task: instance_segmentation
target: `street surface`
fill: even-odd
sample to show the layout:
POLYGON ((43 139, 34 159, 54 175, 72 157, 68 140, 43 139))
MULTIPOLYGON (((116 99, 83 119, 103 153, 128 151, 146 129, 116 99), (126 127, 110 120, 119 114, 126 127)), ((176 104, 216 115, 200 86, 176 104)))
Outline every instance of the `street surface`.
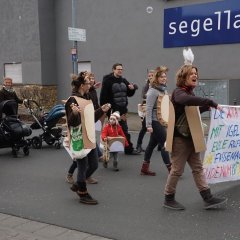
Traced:
MULTIPOLYGON (((44 144, 43 149, 30 149, 30 155, 13 158, 10 149, 0 149, 0 180, 1 184, 0 199, 0 213, 7 214, 42 223, 54 225, 116 240, 176 240, 231 240, 240 239, 240 230, 239 226, 240 218, 240 186, 239 181, 215 184, 211 186, 212 192, 228 198, 228 202, 223 208, 214 210, 204 210, 202 200, 194 185, 193 179, 188 166, 179 183, 176 196, 177 200, 186 207, 186 211, 173 211, 162 208, 164 197, 163 191, 168 172, 163 163, 159 152, 155 151, 152 157, 151 169, 158 174, 154 177, 140 175, 140 169, 143 158, 143 154, 139 156, 131 156, 120 154, 119 172, 113 172, 111 163, 106 170, 100 162, 99 168, 94 175, 100 182, 95 185, 88 185, 89 191, 100 203, 95 206, 84 205, 78 202, 78 196, 69 190, 69 184, 65 182, 65 177, 71 161, 64 148, 58 149, 44 144)), ((143 148, 145 149, 149 135, 145 135, 143 148)), ((136 144, 137 133, 132 133, 132 140, 136 144)))

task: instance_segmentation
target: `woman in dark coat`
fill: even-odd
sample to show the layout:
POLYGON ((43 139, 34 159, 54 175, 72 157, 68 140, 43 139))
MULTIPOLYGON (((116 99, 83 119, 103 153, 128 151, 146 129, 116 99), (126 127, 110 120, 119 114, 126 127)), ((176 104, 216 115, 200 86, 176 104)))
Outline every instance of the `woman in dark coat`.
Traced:
MULTIPOLYGON (((76 159, 78 172, 77 175, 77 182, 71 186, 71 190, 77 193, 80 198, 80 203, 91 204, 96 204, 99 202, 90 196, 88 192, 86 184, 86 179, 93 174, 93 173, 98 167, 98 159, 97 152, 96 148, 91 150, 89 154, 85 157, 81 159, 76 159)), ((67 118, 67 122, 68 128, 78 126, 81 122, 81 116, 80 114, 81 110, 75 98, 71 96, 66 103, 65 107, 67 118)), ((90 82, 88 78, 85 78, 79 75, 78 77, 74 76, 72 83, 73 90, 72 91, 72 96, 76 96, 87 100, 91 100, 91 99, 88 93, 90 88, 90 82)), ((103 114, 109 110, 110 106, 106 104, 101 107, 97 109, 92 117, 95 117, 96 122, 103 114)))

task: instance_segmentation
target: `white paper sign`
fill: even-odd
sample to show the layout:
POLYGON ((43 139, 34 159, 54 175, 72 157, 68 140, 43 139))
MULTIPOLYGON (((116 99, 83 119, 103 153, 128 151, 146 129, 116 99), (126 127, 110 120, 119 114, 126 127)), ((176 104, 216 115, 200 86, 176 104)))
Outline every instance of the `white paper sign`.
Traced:
POLYGON ((75 28, 69 27, 68 28, 68 36, 69 40, 74 41, 84 41, 85 43, 86 39, 86 29, 75 28))
POLYGON ((209 184, 210 183, 215 183, 229 181, 240 180, 240 106, 229 106, 223 105, 223 112, 212 108, 211 115, 211 122, 208 136, 207 145, 207 149, 205 153, 203 165, 204 167, 204 173, 209 184))

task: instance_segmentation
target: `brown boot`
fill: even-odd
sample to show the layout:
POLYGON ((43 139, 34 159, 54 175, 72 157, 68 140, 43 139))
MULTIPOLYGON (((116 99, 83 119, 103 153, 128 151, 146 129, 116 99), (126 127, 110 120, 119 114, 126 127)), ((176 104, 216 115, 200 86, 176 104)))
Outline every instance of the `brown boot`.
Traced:
POLYGON ((79 191, 77 192, 80 198, 80 202, 85 204, 94 205, 98 204, 98 201, 96 199, 92 198, 92 196, 86 191, 83 192, 79 191))
POLYGON ((142 165, 141 171, 141 175, 155 176, 157 174, 154 172, 149 170, 149 167, 150 163, 145 161, 144 161, 142 165))

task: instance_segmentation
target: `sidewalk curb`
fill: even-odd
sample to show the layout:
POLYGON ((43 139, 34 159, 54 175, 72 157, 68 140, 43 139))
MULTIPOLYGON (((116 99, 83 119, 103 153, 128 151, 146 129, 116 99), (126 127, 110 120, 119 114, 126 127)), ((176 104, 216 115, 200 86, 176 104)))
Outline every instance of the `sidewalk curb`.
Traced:
POLYGON ((8 215, 0 212, 0 240, 58 240, 65 240, 69 239, 74 240, 110 240, 109 238, 105 238, 100 236, 93 235, 86 233, 57 226, 30 220, 29 219, 21 218, 16 216, 8 215))

